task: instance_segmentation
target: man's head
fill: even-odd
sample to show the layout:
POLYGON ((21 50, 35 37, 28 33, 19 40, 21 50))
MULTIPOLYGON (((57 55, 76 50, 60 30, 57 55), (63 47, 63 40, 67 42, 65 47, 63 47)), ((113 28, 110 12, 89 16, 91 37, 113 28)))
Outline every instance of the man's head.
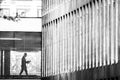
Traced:
POLYGON ((25 58, 27 55, 27 53, 24 53, 25 58))

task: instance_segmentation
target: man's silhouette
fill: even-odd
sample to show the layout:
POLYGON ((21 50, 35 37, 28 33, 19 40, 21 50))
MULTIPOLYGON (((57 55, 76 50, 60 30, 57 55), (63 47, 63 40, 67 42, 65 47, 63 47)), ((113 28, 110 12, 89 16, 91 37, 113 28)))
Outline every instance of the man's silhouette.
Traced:
POLYGON ((23 53, 25 54, 23 55, 22 60, 21 69, 20 76, 24 70, 27 76, 28 75, 27 68, 26 64, 29 63, 30 63, 30 61, 26 61, 26 59, 25 59, 27 55, 27 53, 23 53))

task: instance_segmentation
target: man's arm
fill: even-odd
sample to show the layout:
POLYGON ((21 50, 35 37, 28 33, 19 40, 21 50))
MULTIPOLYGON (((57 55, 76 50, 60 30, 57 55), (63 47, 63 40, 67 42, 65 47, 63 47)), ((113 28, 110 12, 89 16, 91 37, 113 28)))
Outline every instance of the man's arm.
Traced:
POLYGON ((26 61, 26 63, 30 63, 32 61, 26 61))

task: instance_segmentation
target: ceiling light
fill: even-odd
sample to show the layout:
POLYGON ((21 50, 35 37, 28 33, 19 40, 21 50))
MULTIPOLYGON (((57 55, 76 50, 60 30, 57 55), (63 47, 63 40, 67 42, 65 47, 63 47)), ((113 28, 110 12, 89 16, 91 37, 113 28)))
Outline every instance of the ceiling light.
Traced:
POLYGON ((20 38, 0 38, 0 40, 23 40, 20 38))

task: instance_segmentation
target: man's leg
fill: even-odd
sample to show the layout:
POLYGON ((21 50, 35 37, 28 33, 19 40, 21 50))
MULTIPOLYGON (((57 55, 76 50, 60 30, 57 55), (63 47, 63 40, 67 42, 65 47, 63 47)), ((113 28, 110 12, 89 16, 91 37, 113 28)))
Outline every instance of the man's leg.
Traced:
POLYGON ((23 69, 22 67, 20 74, 18 75, 21 75, 23 71, 23 69))
POLYGON ((27 76, 28 75, 27 68, 25 68, 25 72, 27 76))

